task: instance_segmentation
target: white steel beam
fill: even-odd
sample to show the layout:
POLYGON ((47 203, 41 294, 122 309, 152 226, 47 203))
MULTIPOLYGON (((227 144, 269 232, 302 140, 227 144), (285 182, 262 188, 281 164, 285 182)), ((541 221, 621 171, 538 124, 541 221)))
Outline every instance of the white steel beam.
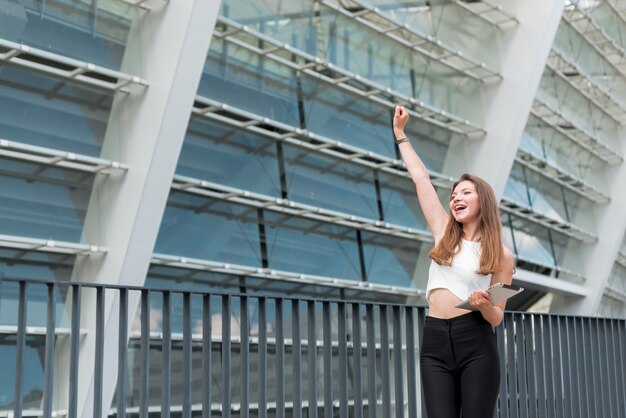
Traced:
MULTIPOLYGON (((83 230, 83 241, 108 247, 109 251, 99 262, 78 256, 72 274, 72 281, 142 286, 146 277, 194 100, 206 59, 213 29, 221 1, 188 0, 181 2, 156 4, 149 10, 137 7, 137 15, 130 29, 121 70, 150 81, 150 88, 123 95, 115 95, 102 148, 102 158, 118 161, 130 168, 126 173, 95 178, 83 230)), ((77 400, 79 417, 92 418, 95 378, 102 379, 102 418, 108 416, 117 380, 117 350, 119 334, 119 293, 106 298, 104 309, 104 368, 102 376, 95 376, 93 362, 96 344, 94 333, 90 332, 81 344, 77 400)), ((56 409, 69 409, 62 404, 67 401, 68 359, 62 354, 70 351, 65 347, 58 347, 55 391, 56 409)), ((95 331, 95 292, 86 292, 81 303, 81 326, 95 331)), ((139 295, 132 291, 128 299, 128 321, 130 329, 139 301, 139 295)))
POLYGON ((107 248, 101 246, 81 244, 61 241, 38 239, 16 236, 6 235, 2 234, 0 237, 0 247, 28 251, 46 252, 47 253, 75 255, 86 257, 99 254, 103 255, 107 252, 107 248))
POLYGON ((504 11, 501 5, 496 4, 491 0, 480 0, 476 1, 460 0, 454 0, 454 3, 477 16, 486 22, 499 28, 500 29, 508 29, 517 25, 520 23, 518 18, 504 11))
POLYGON ((483 138, 473 141, 461 141, 453 140, 446 156, 443 174, 458 178, 462 173, 471 173, 479 176, 491 184, 498 199, 503 195, 510 170, 513 165, 531 106, 542 76, 551 45, 558 27, 564 4, 559 0, 528 0, 514 4, 518 10, 516 16, 520 24, 505 33, 498 32, 501 49, 501 69, 502 81, 496 85, 484 86, 482 97, 475 98, 484 102, 484 128, 487 133, 483 138))

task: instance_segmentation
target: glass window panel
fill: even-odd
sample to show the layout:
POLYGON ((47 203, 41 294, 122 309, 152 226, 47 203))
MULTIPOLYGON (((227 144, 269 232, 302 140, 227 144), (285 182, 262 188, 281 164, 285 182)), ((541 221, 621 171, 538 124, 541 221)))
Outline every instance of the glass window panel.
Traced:
POLYGON ((529 187, 530 198, 532 207, 537 211, 553 219, 564 221, 570 221, 575 216, 581 199, 580 195, 553 182, 531 170, 526 170, 529 187))
POLYGON ((505 187, 504 196, 514 201, 523 205, 528 206, 529 204, 527 188, 524 175, 523 168, 517 164, 514 164, 512 168, 505 187))
POLYGON ((100 156, 102 142, 104 138, 113 97, 107 92, 97 91, 64 82, 15 67, 3 66, 0 70, 0 127, 2 138, 35 145, 93 156, 100 156))
MULTIPOLYGON (((32 410, 40 410, 42 401, 44 376, 43 375, 43 354, 45 351, 45 336, 38 336, 26 335, 25 348, 23 352, 22 391, 22 405, 25 411, 32 410)), ((15 379, 17 354, 16 345, 16 335, 0 334, 0 367, 3 372, 3 376, 0 380, 0 410, 7 411, 13 411, 15 399, 15 379)))
POLYGON ((198 90, 199 95, 226 103, 289 125, 299 127, 300 123, 298 111, 297 84, 295 71, 270 59, 258 55, 238 46, 213 38, 198 90))
POLYGON ((552 253, 550 241, 547 230, 543 226, 532 223, 523 219, 511 216, 513 228, 514 237, 518 252, 518 257, 531 261, 533 261, 553 266, 556 264, 552 253))
POLYGON ((0 37, 15 42, 21 43, 51 52, 116 70, 121 69, 124 52, 132 21, 138 9, 120 0, 57 1, 35 0, 11 1, 3 1, 3 12, 0 16, 0 37))
POLYGON ((502 226, 501 235, 503 243, 514 255, 517 258, 515 243, 513 239, 513 231, 509 225, 509 215, 501 213, 501 222, 502 226))
POLYGON ((356 237, 356 231, 342 226, 318 222, 306 219, 289 217, 279 213, 264 211, 268 255, 270 268, 293 272, 354 280, 361 280, 361 275, 356 237))
POLYGON ((424 231, 429 229, 418 201, 414 183, 410 179, 380 172, 378 175, 379 180, 382 206, 384 220, 391 223, 413 228, 424 231))
POLYGON ((415 288, 413 281, 420 249, 423 244, 417 241, 397 238, 385 235, 381 235, 364 232, 362 234, 363 249, 368 281, 372 282, 409 288, 415 288))
POLYGON ((626 268, 618 264, 614 264, 609 281, 609 285, 618 290, 619 291, 626 293, 626 268))
POLYGON ((165 211, 154 252, 222 262, 256 266, 261 265, 258 223, 256 209, 178 192, 171 192, 165 211))
MULTIPOLYGON (((6 279, 22 279, 31 281, 27 291, 28 306, 27 311, 27 325, 42 327, 46 326, 47 310, 47 285, 32 283, 32 281, 70 281, 75 257, 71 255, 61 255, 48 253, 26 252, 22 250, 0 249, 0 277, 6 279)), ((0 325, 16 326, 17 322, 19 293, 19 283, 6 281, 0 284, 0 325)), ((55 292, 55 301, 56 305, 55 322, 57 326, 68 327, 69 323, 68 311, 64 304, 67 294, 67 287, 56 287, 55 292)))
POLYGON ((305 117, 307 128, 313 132, 342 142, 392 158, 396 157, 391 126, 391 109, 374 103, 361 97, 348 94, 337 87, 318 80, 303 77, 304 107, 305 117))
POLYGON ((227 1, 222 10, 228 15, 281 42, 286 43, 327 60, 334 64, 391 89, 413 96, 428 104, 482 125, 482 102, 475 99, 481 95, 481 83, 431 59, 419 54, 395 41, 325 6, 315 10, 312 3, 296 2, 287 6, 282 3, 275 5, 257 6, 251 3, 259 2, 239 1, 227 1), (260 9, 260 14, 255 15, 250 11, 260 9), (249 11, 244 11, 249 4, 249 11))
POLYGON ((0 159, 1 168, 0 173, 0 229, 4 234, 74 242, 80 242, 85 217, 90 194, 90 187, 94 177, 88 174, 22 162, 0 159))
POLYGON ((285 144, 282 149, 285 161, 285 171, 289 198, 294 201, 373 219, 379 219, 377 200, 372 169, 342 160, 329 157, 306 150, 285 144))
POLYGON ((234 129, 221 125, 191 119, 176 170, 178 174, 277 197, 281 196, 279 174, 275 143, 258 135, 234 129))

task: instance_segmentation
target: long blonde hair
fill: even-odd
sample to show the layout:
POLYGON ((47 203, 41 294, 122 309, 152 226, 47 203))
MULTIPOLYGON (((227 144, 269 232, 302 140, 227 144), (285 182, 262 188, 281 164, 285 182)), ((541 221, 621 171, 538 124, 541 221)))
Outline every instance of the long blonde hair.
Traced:
MULTIPOLYGON (((501 224, 498 206, 494 191, 488 183, 479 177, 469 174, 464 174, 453 185, 450 197, 459 183, 463 181, 469 181, 474 184, 479 200, 479 213, 478 217, 479 223, 478 228, 482 250, 478 269, 476 273, 486 275, 498 272, 502 269, 503 246, 501 238, 501 224)), ((459 250, 462 237, 462 225, 450 214, 442 237, 429 254, 430 258, 440 265, 451 266, 454 257, 459 250)))

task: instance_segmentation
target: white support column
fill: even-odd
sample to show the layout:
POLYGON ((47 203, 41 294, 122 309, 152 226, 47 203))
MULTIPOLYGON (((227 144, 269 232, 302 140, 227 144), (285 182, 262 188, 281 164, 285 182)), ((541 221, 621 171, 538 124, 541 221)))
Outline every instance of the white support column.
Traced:
POLYGON ((449 150, 443 172, 448 175, 458 177, 465 172, 478 175, 491 184, 498 199, 502 196, 535 95, 560 21, 564 6, 563 0, 528 0, 518 2, 518 26, 510 31, 503 31, 500 50, 502 55, 501 62, 502 81, 486 89, 483 98, 485 105, 485 127, 487 134, 483 139, 477 140, 462 139, 453 141, 449 150))
MULTIPOLYGON (((150 3, 151 10, 139 9, 129 36, 122 71, 146 79, 151 84, 143 93, 126 95, 118 93, 114 101, 103 147, 102 157, 125 163, 129 168, 126 174, 96 178, 89 204, 84 229, 84 241, 108 248, 106 256, 99 259, 85 257, 77 259, 72 276, 72 280, 140 286, 144 284, 187 126, 221 1, 187 0, 178 2, 154 1, 150 3)), ((78 414, 84 418, 93 417, 93 405, 95 334, 95 291, 84 295, 81 313, 81 328, 89 331, 81 341, 79 372, 78 414)), ((116 386, 117 372, 118 296, 107 298, 105 306, 105 330, 103 400, 103 418, 108 413, 116 386)), ((129 330, 138 306, 139 294, 131 294, 129 298, 129 330)), ((58 370, 60 382, 68 377, 66 370, 58 370)), ((67 402, 67 397, 59 397, 60 402, 67 402)), ((61 409, 67 405, 55 405, 61 409)))
MULTIPOLYGON (((598 241, 583 247, 580 265, 587 280, 583 285, 587 291, 586 298, 579 298, 556 295, 551 305, 551 312, 581 315, 597 315, 604 290, 608 283, 614 263, 621 246, 623 237, 626 230, 626 218, 624 209, 626 205, 626 194, 623 187, 626 183, 626 161, 614 166, 606 166, 605 176, 607 184, 606 189, 612 200, 606 205, 595 205, 589 212, 589 216, 596 222, 598 241)), ((623 124, 619 130, 618 135, 621 141, 616 141, 621 147, 618 151, 622 156, 626 156, 626 128, 623 124)))

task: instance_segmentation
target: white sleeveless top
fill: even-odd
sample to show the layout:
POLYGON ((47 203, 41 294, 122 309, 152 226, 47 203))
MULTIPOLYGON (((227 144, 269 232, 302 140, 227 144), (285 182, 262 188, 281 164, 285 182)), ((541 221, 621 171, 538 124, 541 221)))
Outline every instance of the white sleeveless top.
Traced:
POLYGON ((438 288, 445 288, 461 300, 466 300, 471 293, 476 290, 488 288, 492 279, 491 275, 483 275, 475 273, 479 267, 481 250, 482 248, 480 242, 476 242, 461 240, 461 251, 454 257, 451 266, 444 266, 432 261, 429 270, 429 278, 426 293, 426 298, 428 299, 431 291, 438 288))

